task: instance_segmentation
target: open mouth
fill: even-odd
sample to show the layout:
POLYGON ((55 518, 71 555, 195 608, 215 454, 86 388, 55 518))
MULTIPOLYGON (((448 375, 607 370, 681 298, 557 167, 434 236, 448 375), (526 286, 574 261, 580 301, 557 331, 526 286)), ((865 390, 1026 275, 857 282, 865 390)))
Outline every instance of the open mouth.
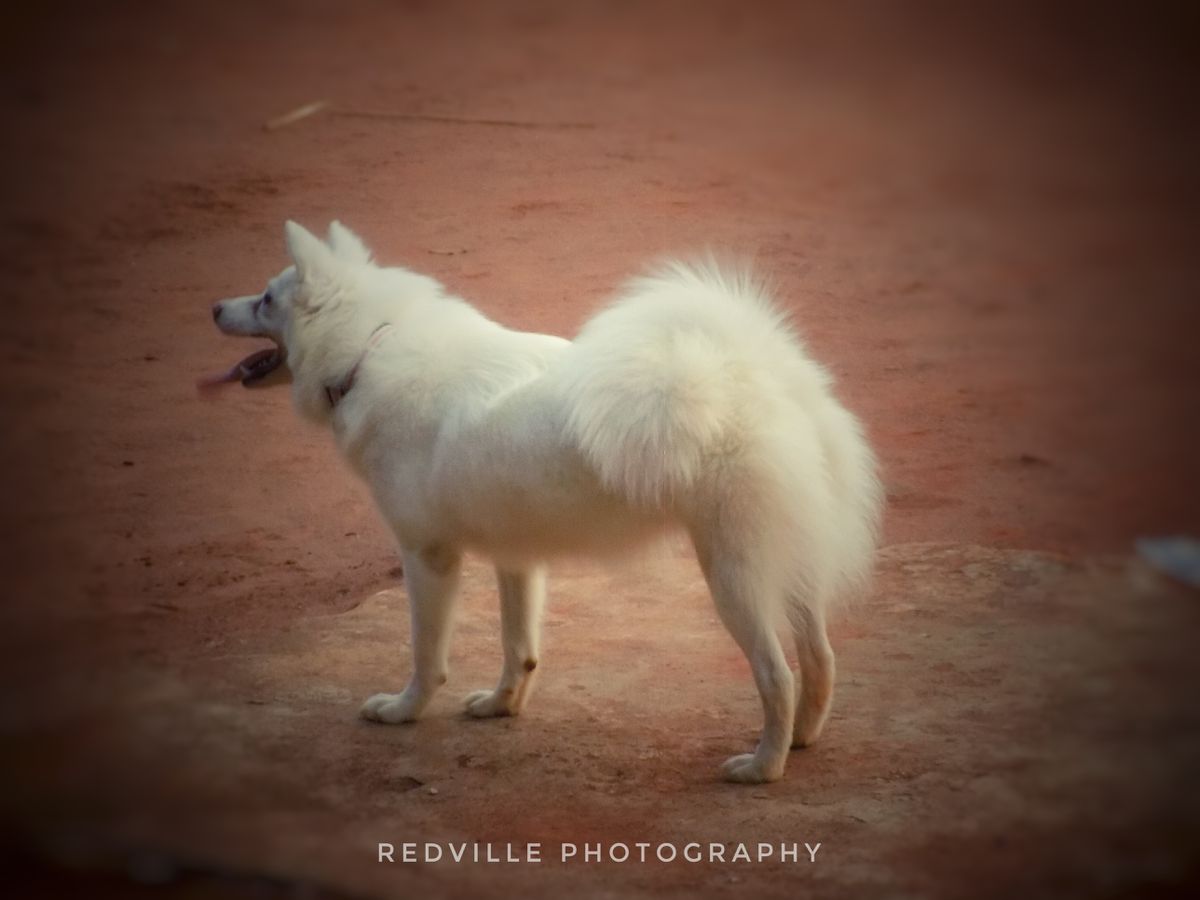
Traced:
POLYGON ((226 372, 200 379, 198 386, 202 388, 210 388, 237 381, 248 387, 253 387, 282 365, 285 359, 284 350, 278 345, 256 351, 243 359, 226 372))

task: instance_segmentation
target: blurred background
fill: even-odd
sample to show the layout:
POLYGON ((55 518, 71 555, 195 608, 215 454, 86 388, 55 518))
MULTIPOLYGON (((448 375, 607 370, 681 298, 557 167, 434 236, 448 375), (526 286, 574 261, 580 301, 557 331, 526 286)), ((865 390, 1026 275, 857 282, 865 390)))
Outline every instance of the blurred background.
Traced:
MULTIPOLYGON (((258 290, 283 264, 282 221, 293 217, 316 230, 337 217, 361 233, 381 261, 427 272, 507 325, 569 336, 624 278, 660 255, 715 249, 753 259, 870 432, 884 463, 889 505, 880 588, 842 627, 844 693, 880 717, 841 723, 842 744, 792 762, 789 786, 756 801, 775 835, 820 825, 847 853, 798 886, 813 895, 979 894, 978 873, 1000 894, 1019 889, 1113 896, 1173 895, 1195 877, 1198 717, 1181 686, 1195 682, 1196 595, 1142 570, 1130 558, 1136 538, 1200 530, 1197 200, 1196 15, 1191 4, 1019 3, 477 2, 9 3, 0 14, 3 132, 0 231, 5 310, 0 339, 5 594, 0 649, 4 859, 29 890, 383 895, 418 884, 435 893, 561 890, 557 873, 526 872, 499 886, 441 870, 412 882, 366 870, 373 833, 508 834, 500 822, 529 797, 546 834, 563 807, 611 828, 676 807, 715 836, 738 802, 708 777, 723 723, 706 724, 683 777, 609 735, 589 765, 649 772, 635 794, 583 783, 578 772, 454 766, 473 788, 436 809, 395 784, 394 760, 432 745, 357 727, 355 703, 394 672, 401 634, 346 659, 321 655, 364 638, 326 626, 398 576, 390 540, 325 436, 296 421, 282 392, 230 390, 218 403, 199 402, 192 382, 248 353, 210 327, 211 301, 258 290), (888 714, 925 704, 924 720, 888 714)), ((594 873, 596 891, 729 890, 728 872, 594 873)), ((475 741, 456 755, 475 760, 488 739, 450 719, 431 741, 475 741)), ((585 726, 564 709, 540 767, 585 726)), ((596 593, 584 570, 568 575, 563 609, 596 593)), ((580 681, 609 676, 581 632, 580 681)), ((638 686, 584 704, 592 714, 636 701, 638 686)), ((760 892, 797 890, 776 870, 753 871, 760 892)), ((680 724, 650 741, 676 766, 680 724)), ((736 674, 730 709, 753 713, 736 674)), ((492 615, 484 570, 477 574, 478 604, 492 615)), ((625 583, 608 603, 641 602, 625 583)), ((685 692, 683 671, 654 675, 685 692)), ((713 631, 713 660, 730 651, 713 631)))

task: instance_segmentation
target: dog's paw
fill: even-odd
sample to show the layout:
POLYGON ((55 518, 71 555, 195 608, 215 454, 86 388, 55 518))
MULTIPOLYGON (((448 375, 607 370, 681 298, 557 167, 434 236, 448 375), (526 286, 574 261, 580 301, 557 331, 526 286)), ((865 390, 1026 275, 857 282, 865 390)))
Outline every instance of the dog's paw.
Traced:
POLYGON ((725 780, 736 783, 757 784, 780 780, 783 774, 783 764, 769 765, 762 760, 754 752, 730 757, 722 766, 722 774, 725 780))
POLYGON ((828 706, 823 710, 813 712, 805 709, 798 712, 798 716, 794 728, 791 745, 791 749, 800 749, 812 746, 819 739, 825 725, 828 712, 828 706))
POLYGON ((793 738, 790 747, 793 749, 804 749, 813 745, 817 740, 820 734, 819 730, 814 733, 810 732, 803 732, 798 730, 793 733, 793 738))
POLYGON ((515 704, 515 690, 491 690, 485 689, 471 692, 464 699, 465 708, 468 715, 478 718, 509 716, 516 715, 517 711, 515 704))
POLYGON ((412 697, 406 693, 396 694, 380 693, 369 697, 360 710, 361 717, 370 721, 388 724, 397 724, 415 721, 418 717, 420 710, 412 697))

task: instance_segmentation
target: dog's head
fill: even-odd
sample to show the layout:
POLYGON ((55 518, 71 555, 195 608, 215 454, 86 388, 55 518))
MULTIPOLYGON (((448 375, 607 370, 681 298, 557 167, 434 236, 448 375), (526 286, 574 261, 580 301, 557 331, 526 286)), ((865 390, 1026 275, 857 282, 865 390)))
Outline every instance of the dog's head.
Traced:
POLYGON ((327 243, 294 222, 288 222, 284 228, 288 251, 293 263, 269 281, 262 293, 239 296, 212 305, 212 319, 226 335, 268 338, 275 346, 257 350, 228 371, 199 383, 205 388, 230 382, 240 382, 248 387, 286 382, 287 378, 271 375, 277 373, 293 374, 300 330, 325 308, 335 304, 344 292, 349 271, 371 263, 371 255, 358 236, 338 221, 331 224, 327 243))

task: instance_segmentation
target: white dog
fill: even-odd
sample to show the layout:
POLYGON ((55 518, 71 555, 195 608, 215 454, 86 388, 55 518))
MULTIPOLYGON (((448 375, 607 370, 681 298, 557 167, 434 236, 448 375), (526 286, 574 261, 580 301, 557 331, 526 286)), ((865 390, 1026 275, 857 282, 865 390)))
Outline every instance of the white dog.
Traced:
POLYGON ((447 676, 448 647, 462 553, 474 550, 496 564, 502 615, 503 669, 496 689, 473 692, 465 700, 472 716, 516 715, 527 701, 537 660, 546 562, 566 554, 612 555, 682 526, 691 538, 720 617, 751 663, 766 717, 758 749, 724 762, 726 779, 754 783, 781 778, 790 746, 806 746, 818 738, 830 709, 835 665, 824 622, 830 603, 866 579, 872 564, 882 504, 875 463, 857 420, 832 397, 829 375, 806 355, 759 285, 746 274, 716 266, 673 263, 629 283, 613 305, 589 321, 575 341, 505 329, 422 274, 374 265, 360 238, 335 221, 325 242, 291 221, 284 230, 293 265, 271 280, 265 293, 226 300, 213 306, 215 323, 226 334, 270 337, 277 348, 257 352, 217 381, 255 381, 286 361, 297 409, 307 418, 330 426, 349 464, 364 479, 402 548, 412 618, 413 674, 403 692, 370 696, 361 714, 374 722, 401 723, 416 720, 447 676), (799 656, 800 698, 776 630, 786 622, 799 656))

